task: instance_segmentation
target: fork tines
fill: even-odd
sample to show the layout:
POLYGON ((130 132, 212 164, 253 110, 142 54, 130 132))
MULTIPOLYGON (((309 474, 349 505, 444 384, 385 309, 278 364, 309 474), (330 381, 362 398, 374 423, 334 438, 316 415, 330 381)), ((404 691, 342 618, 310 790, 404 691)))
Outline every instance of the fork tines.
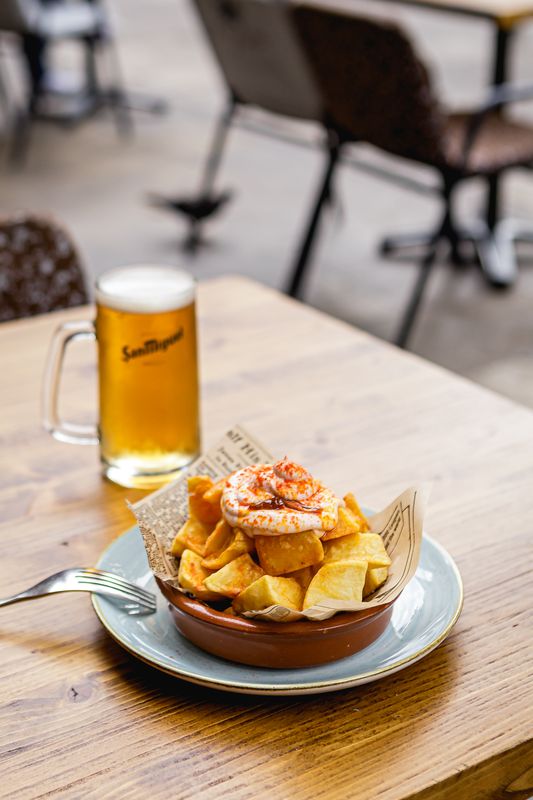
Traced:
POLYGON ((77 581, 88 588, 93 585, 96 590, 100 587, 105 587, 131 599, 141 604, 155 609, 156 603, 155 595, 115 574, 100 570, 91 568, 82 568, 77 570, 76 575, 77 581))

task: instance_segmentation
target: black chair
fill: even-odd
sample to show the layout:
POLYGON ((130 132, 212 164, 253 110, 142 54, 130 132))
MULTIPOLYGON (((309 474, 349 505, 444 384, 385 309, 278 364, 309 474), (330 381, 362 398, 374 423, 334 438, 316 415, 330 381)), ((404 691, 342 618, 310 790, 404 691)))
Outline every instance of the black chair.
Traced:
MULTIPOLYGON (((434 167, 441 178, 439 189, 445 207, 438 228, 430 237, 415 287, 395 341, 405 347, 441 240, 449 241, 456 260, 460 260, 460 240, 466 236, 453 217, 452 198, 457 184, 467 178, 480 175, 489 177, 515 166, 530 166, 533 161, 533 129, 490 113, 509 100, 533 96, 532 88, 498 87, 484 106, 468 114, 448 115, 442 109, 432 91, 429 76, 406 36, 396 26, 327 8, 290 5, 280 0, 196 0, 196 5, 227 84, 229 100, 217 130, 198 197, 161 200, 161 204, 190 217, 192 246, 197 246, 199 222, 217 211, 228 195, 213 193, 214 182, 229 124, 252 105, 275 114, 318 122, 324 128, 325 169, 286 289, 294 298, 302 295, 304 282, 324 205, 331 194, 333 177, 346 146, 366 142, 399 157, 434 167)), ((496 285, 502 278, 491 232, 483 227, 467 233, 476 244, 486 276, 496 285)))
POLYGON ((26 108, 18 111, 13 139, 12 155, 14 160, 20 160, 25 153, 32 119, 44 119, 66 125, 72 125, 82 121, 104 108, 110 108, 114 115, 119 135, 128 136, 133 130, 132 111, 141 111, 153 114, 163 114, 166 109, 166 103, 158 98, 148 98, 125 90, 115 41, 103 0, 68 0, 44 4, 38 0, 0 0, 0 33, 13 34, 27 41, 31 38, 37 39, 48 46, 57 42, 71 40, 81 43, 85 56, 84 72, 85 84, 81 92, 73 92, 68 96, 48 90, 47 86, 32 82, 26 108), (98 61, 104 61, 109 75, 107 85, 103 86, 99 76, 98 61))
MULTIPOLYGON (((194 6, 197 11, 223 75, 227 90, 227 103, 218 120, 197 195, 189 197, 179 196, 172 198, 151 194, 152 204, 185 216, 190 224, 184 248, 193 251, 201 244, 201 229, 205 220, 218 213, 231 197, 230 191, 215 192, 214 187, 229 129, 232 123, 246 123, 249 108, 260 109, 276 116, 322 123, 324 112, 321 94, 311 71, 294 25, 290 6, 282 0, 194 0, 194 6)), ((268 128, 260 128, 258 132, 270 132, 268 128)))
MULTIPOLYGON (((83 1, 42 4, 37 0, 2 0, 0 7, 0 32, 14 34, 20 37, 35 38, 44 43, 52 44, 56 42, 71 40, 78 41, 83 45, 85 53, 85 87, 79 109, 63 118, 71 122, 81 119, 95 111, 105 98, 107 102, 112 102, 116 110, 123 112, 122 100, 124 95, 121 85, 120 75, 117 70, 113 78, 113 88, 105 91, 99 86, 97 64, 99 50, 105 47, 109 50, 113 49, 114 43, 104 8, 99 2, 83 1)), ((27 116, 38 116, 42 114, 43 101, 47 93, 46 87, 36 86, 29 92, 27 116)), ((122 127, 128 125, 129 121, 123 114, 116 118, 122 127)))

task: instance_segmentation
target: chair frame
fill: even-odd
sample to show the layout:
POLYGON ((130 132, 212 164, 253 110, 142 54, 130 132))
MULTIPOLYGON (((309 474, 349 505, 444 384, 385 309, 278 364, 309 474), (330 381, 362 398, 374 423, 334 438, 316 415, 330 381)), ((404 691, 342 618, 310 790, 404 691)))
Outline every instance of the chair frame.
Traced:
POLYGON ((474 144, 490 114, 500 111, 510 104, 533 99, 533 85, 508 83, 492 86, 485 100, 472 114, 465 134, 460 170, 441 170, 442 191, 441 195, 444 206, 444 215, 438 227, 431 233, 387 237, 381 244, 381 253, 386 255, 415 246, 424 246, 428 250, 422 259, 419 277, 395 342, 402 347, 406 346, 438 248, 441 242, 449 245, 452 263, 462 266, 465 260, 460 248, 462 242, 471 242, 476 249, 482 273, 490 285, 497 289, 507 289, 513 284, 517 273, 517 265, 513 246, 517 243, 533 243, 533 226, 505 219, 498 222, 497 196, 494 187, 509 168, 505 168, 486 177, 488 192, 487 219, 467 226, 456 224, 452 210, 452 196, 457 186, 464 181, 477 176, 468 170, 468 160, 474 144))
POLYGON ((123 75, 115 39, 104 32, 100 32, 95 35, 80 35, 49 40, 51 44, 71 38, 85 45, 85 64, 86 88, 83 95, 87 102, 79 109, 67 114, 40 113, 38 106, 44 92, 36 96, 30 96, 25 109, 18 109, 15 115, 14 128, 9 158, 14 165, 23 163, 29 144, 32 120, 46 121, 68 127, 73 127, 94 116, 102 110, 108 107, 113 113, 118 134, 125 139, 132 135, 134 127, 132 113, 137 111, 158 115, 166 113, 167 105, 163 100, 125 91, 123 75), (106 89, 100 84, 98 63, 106 54, 111 67, 112 77, 110 87, 106 89))
MULTIPOLYGON (((497 188, 503 175, 509 168, 485 176, 487 187, 487 201, 486 218, 469 225, 456 225, 451 210, 451 195, 455 186, 465 180, 476 176, 467 171, 468 158, 477 137, 490 114, 501 111, 509 104, 533 99, 533 85, 508 83, 491 86, 485 100, 473 113, 466 132, 462 156, 461 170, 441 170, 442 185, 446 187, 443 193, 443 199, 449 211, 447 224, 439 237, 449 243, 451 263, 461 266, 465 264, 465 258, 461 251, 461 244, 465 242, 473 243, 483 275, 489 284, 495 289, 506 289, 514 284, 517 274, 517 265, 513 246, 517 243, 533 243, 533 226, 505 219, 500 221, 497 188)), ((380 250, 382 255, 397 255, 403 251, 422 246, 429 247, 437 234, 436 230, 430 232, 387 236, 381 241, 380 250)))
MULTIPOLYGON (((413 236, 409 235, 385 239, 381 248, 384 255, 400 247, 424 246, 424 252, 419 261, 419 272, 394 340, 397 345, 403 348, 407 347, 419 310, 428 281, 442 244, 449 245, 453 262, 462 265, 466 262, 460 248, 463 241, 471 241, 476 249, 484 275, 491 285, 500 288, 510 286, 513 276, 512 241, 533 241, 533 229, 512 228, 505 222, 497 225, 496 193, 490 190, 489 195, 493 200, 486 223, 482 222, 469 227, 457 225, 451 206, 456 187, 465 180, 477 176, 468 170, 468 156, 490 113, 501 110, 510 103, 533 98, 533 85, 500 84, 491 88, 487 98, 473 113, 465 137, 460 168, 432 167, 440 172, 440 184, 436 190, 444 207, 438 225, 431 233, 413 236), (501 252, 508 254, 502 266, 501 252)), ((294 257, 285 292, 292 297, 301 299, 304 292, 306 278, 324 207, 331 198, 335 174, 339 163, 344 160, 346 146, 354 147, 357 143, 352 139, 346 139, 334 128, 325 126, 324 146, 325 164, 311 210, 294 257)), ((220 195, 214 189, 230 127, 237 117, 237 112, 248 105, 231 96, 216 125, 215 131, 203 170, 198 193, 187 205, 192 206, 210 201, 215 212, 220 195)), ((184 244, 187 250, 194 252, 202 243, 201 230, 207 215, 201 220, 189 214, 189 233, 184 244)), ((376 170, 368 166, 365 170, 423 192, 428 192, 428 187, 383 169, 376 170)), ((159 203, 165 207, 187 215, 178 198, 159 203)), ((491 190, 507 168, 486 177, 491 190)))
MULTIPOLYGON (((533 230, 523 226, 511 227, 505 220, 492 230, 482 222, 468 228, 456 224, 451 201, 458 185, 473 176, 467 170, 468 157, 485 121, 491 112, 499 110, 511 103, 533 99, 533 85, 501 84, 491 89, 486 99, 473 114, 464 140, 461 171, 442 171, 439 188, 432 189, 412 179, 406 179, 397 173, 354 162, 347 162, 381 178, 394 181, 407 188, 426 193, 437 193, 444 205, 438 224, 432 233, 414 237, 407 235, 400 239, 402 246, 424 246, 424 252, 419 261, 419 272, 394 339, 398 347, 407 347, 432 270, 442 245, 447 244, 450 248, 454 263, 462 265, 466 262, 460 251, 460 242, 471 241, 477 249, 484 274, 493 286, 508 287, 509 265, 513 263, 510 251, 514 241, 533 243, 533 230), (509 256, 501 270, 501 253, 506 245, 509 256)), ((328 129, 326 133, 323 149, 325 153, 325 164, 306 223, 289 272, 289 277, 284 290, 291 297, 301 299, 304 293, 306 278, 324 207, 331 198, 334 178, 339 163, 344 162, 345 149, 357 145, 352 141, 343 141, 336 130, 328 129)), ((196 200, 216 199, 215 185, 231 125, 235 122, 241 105, 235 98, 231 97, 215 125, 215 131, 202 173, 196 200)), ((205 220, 191 219, 185 248, 193 252, 202 244, 201 230, 205 220)), ((276 136, 270 131, 261 131, 269 136, 276 136)))

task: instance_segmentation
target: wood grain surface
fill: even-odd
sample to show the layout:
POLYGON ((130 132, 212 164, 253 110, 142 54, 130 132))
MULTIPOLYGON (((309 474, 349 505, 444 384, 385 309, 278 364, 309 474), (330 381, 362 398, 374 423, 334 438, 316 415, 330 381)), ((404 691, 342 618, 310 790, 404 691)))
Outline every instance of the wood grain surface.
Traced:
MULTIPOLYGON (((0 797, 19 798, 249 798, 363 800, 526 798, 533 794, 531 727, 531 534, 533 515, 533 413, 382 342, 241 278, 227 278, 201 285, 199 298, 204 442, 208 446, 235 422, 242 422, 276 454, 297 458, 340 493, 353 488, 366 505, 379 508, 408 485, 429 479, 433 485, 427 529, 456 559, 465 583, 465 609, 450 638, 421 662, 374 684, 334 694, 299 698, 258 698, 212 692, 161 674, 124 653, 102 630, 85 595, 59 595, 0 610, 0 797)), ((50 334, 59 321, 91 314, 88 308, 1 326, 0 596, 16 592, 58 569, 94 563, 105 546, 133 523, 124 501, 141 495, 101 480, 96 449, 58 444, 41 430, 39 404, 40 382, 50 334)), ((65 414, 90 415, 95 394, 94 352, 90 345, 71 352, 63 388, 65 414)))
POLYGON ((430 9, 463 14, 470 16, 477 16, 492 20, 500 27, 508 29, 533 16, 533 0, 387 0, 391 2, 408 4, 430 9))

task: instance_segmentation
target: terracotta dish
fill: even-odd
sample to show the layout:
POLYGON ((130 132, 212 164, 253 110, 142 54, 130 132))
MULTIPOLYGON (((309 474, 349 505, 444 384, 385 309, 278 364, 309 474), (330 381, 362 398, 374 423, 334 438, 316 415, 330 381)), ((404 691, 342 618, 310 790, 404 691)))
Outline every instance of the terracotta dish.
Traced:
POLYGON ((342 612, 327 620, 319 622, 303 621, 284 623, 272 623, 228 615, 214 609, 201 601, 191 598, 160 580, 156 578, 159 588, 170 604, 170 610, 175 624, 181 634, 198 647, 221 658, 249 665, 274 668, 298 668, 312 666, 338 660, 351 655, 367 647, 381 635, 387 626, 391 617, 393 604, 358 612, 342 612))

